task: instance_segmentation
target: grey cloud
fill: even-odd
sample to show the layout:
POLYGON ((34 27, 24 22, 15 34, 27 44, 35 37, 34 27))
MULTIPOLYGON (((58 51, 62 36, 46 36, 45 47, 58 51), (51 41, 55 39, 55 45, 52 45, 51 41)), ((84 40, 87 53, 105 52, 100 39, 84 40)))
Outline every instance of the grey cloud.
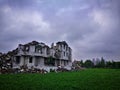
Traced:
MULTIPOLYGON (((60 20, 58 19, 59 22, 57 24, 57 29, 66 30, 62 32, 65 33, 66 33, 67 40, 70 41, 71 45, 75 46, 74 47, 75 52, 74 53, 74 57, 82 58, 83 57, 92 57, 97 56, 101 57, 103 56, 109 58, 111 58, 119 54, 120 43, 118 39, 119 39, 119 34, 117 33, 120 33, 119 28, 119 21, 118 8, 114 8, 112 2, 113 2, 112 0, 111 4, 109 0, 110 6, 106 8, 106 7, 101 6, 99 7, 93 8, 89 11, 84 11, 84 12, 79 10, 77 11, 71 11, 74 9, 71 9, 67 8, 62 12, 61 13, 58 18, 60 18, 60 20), (94 10, 100 10, 100 13, 97 12, 95 18, 96 20, 100 20, 96 22, 94 22, 93 18, 88 17, 87 15, 91 13, 94 10), (102 15, 106 15, 109 17, 100 16, 102 15), (78 13, 82 13, 82 15, 78 15, 78 13), (103 21, 99 21, 104 17, 103 21), (117 30, 114 29, 116 28, 117 30), (66 10, 68 9, 68 11, 66 10), (116 13, 117 11, 117 15, 116 13), (102 25, 99 25, 100 24, 102 25), (81 56, 82 55, 84 56, 81 56)), ((120 59, 119 56, 116 57, 119 59, 120 59)))
POLYGON ((30 0, 25 0, 20 1, 16 0, 17 1, 13 2, 15 0, 6 0, 1 2, 0 3, 2 3, 0 7, 3 8, 7 7, 6 8, 4 12, 0 8, 0 33, 0 42, 2 42, 0 45, 0 49, 1 51, 5 51, 10 50, 17 46, 18 43, 24 43, 33 40, 43 41, 44 42, 50 44, 50 42, 55 42, 60 40, 66 40, 70 45, 73 49, 73 58, 80 59, 84 58, 84 59, 88 58, 101 57, 105 57, 109 59, 113 59, 120 60, 119 53, 120 53, 119 48, 120 50, 120 42, 119 37, 120 33, 119 29, 120 27, 119 6, 120 8, 119 1, 119 0, 68 0, 60 1, 56 0, 52 0, 51 2, 48 0, 40 0, 40 2, 38 2, 34 0, 28 1, 30 0), (11 11, 9 11, 9 6, 11 9, 11 11))

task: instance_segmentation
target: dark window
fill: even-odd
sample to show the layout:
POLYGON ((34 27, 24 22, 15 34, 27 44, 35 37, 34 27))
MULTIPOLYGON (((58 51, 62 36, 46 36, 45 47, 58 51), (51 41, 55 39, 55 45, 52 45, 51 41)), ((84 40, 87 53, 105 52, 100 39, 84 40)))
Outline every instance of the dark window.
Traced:
POLYGON ((26 46, 24 47, 25 51, 29 51, 29 46, 26 46))
POLYGON ((66 63, 68 66, 68 61, 66 63))
POLYGON ((64 51, 64 55, 65 57, 65 53, 64 51))
POLYGON ((50 53, 50 49, 48 47, 47 49, 46 52, 47 50, 47 55, 51 54, 50 53))
POLYGON ((43 54, 42 50, 42 48, 40 53, 43 54))
POLYGON ((16 59, 16 64, 19 64, 20 62, 20 56, 17 56, 16 59))
POLYGON ((65 50, 65 46, 64 44, 64 48, 65 50))
POLYGON ((30 63, 32 63, 32 57, 30 57, 29 62, 30 63))

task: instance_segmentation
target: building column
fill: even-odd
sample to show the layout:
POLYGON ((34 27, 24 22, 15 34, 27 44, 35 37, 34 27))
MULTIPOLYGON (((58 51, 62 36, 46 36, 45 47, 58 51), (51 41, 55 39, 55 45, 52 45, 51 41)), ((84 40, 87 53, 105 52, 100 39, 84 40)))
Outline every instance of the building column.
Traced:
POLYGON ((33 59, 32 66, 35 66, 36 60, 35 56, 33 56, 33 59))
POLYGON ((62 66, 62 60, 60 60, 60 66, 62 66))
POLYGON ((22 56, 20 56, 20 66, 24 65, 24 57, 22 56))

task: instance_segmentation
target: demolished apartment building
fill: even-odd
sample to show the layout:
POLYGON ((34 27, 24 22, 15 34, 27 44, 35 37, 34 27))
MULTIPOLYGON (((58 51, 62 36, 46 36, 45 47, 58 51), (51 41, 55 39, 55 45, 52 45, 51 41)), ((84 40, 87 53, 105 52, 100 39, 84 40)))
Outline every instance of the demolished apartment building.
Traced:
POLYGON ((40 43, 36 41, 32 41, 32 42, 25 44, 26 45, 19 44, 17 49, 17 53, 13 58, 13 64, 12 62, 13 68, 19 68, 24 65, 27 65, 28 68, 32 68, 32 67, 40 69, 44 69, 48 71, 51 69, 57 69, 58 66, 64 67, 65 68, 70 69, 72 65, 72 50, 65 41, 55 43, 57 44, 55 45, 52 43, 51 47, 50 47, 47 45, 43 43, 40 43))

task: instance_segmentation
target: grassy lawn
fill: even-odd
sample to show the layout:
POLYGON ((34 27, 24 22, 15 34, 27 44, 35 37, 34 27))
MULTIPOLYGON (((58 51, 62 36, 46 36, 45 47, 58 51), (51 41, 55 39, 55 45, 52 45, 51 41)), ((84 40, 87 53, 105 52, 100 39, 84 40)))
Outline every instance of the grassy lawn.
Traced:
POLYGON ((0 90, 120 90, 120 69, 86 69, 86 70, 74 72, 70 72, 56 73, 41 74, 8 74, 0 75, 0 90))

